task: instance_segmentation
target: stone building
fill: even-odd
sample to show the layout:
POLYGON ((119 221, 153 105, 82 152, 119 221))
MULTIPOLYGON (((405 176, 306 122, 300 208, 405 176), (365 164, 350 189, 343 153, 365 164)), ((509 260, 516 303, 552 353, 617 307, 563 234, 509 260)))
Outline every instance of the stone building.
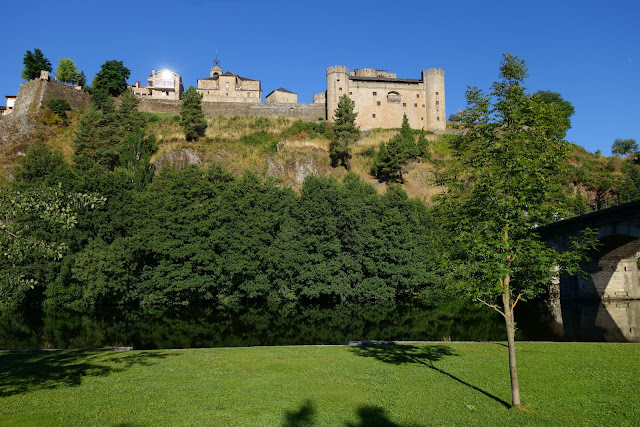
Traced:
POLYGON ((197 79, 197 92, 203 95, 203 101, 208 102, 230 102, 253 103, 262 103, 261 98, 262 94, 260 81, 236 75, 228 71, 223 73, 218 61, 216 60, 213 67, 211 68, 209 78, 197 79))
POLYGON ((297 94, 283 88, 280 88, 273 91, 266 96, 266 103, 297 103, 297 94))
POLYGON ((180 100, 183 90, 182 80, 180 75, 168 69, 164 69, 156 72, 154 69, 148 79, 148 86, 141 87, 138 81, 135 86, 129 86, 135 95, 146 98, 169 100, 180 100))
MULTIPOLYGON (((355 122, 363 129, 400 127, 403 114, 407 115, 411 127, 415 129, 436 130, 446 130, 446 119, 444 69, 430 69, 422 71, 419 79, 397 78, 395 73, 367 68, 350 71, 346 66, 331 66, 326 71, 327 85, 326 98, 327 119, 331 122, 340 97, 346 93, 354 104, 354 109, 358 114, 355 122)), ((322 103, 321 93, 314 96, 314 103, 322 103)))
POLYGON ((7 95, 5 96, 6 100, 6 103, 4 107, 0 107, 0 115, 6 115, 10 114, 13 110, 16 100, 17 97, 13 95, 7 95))

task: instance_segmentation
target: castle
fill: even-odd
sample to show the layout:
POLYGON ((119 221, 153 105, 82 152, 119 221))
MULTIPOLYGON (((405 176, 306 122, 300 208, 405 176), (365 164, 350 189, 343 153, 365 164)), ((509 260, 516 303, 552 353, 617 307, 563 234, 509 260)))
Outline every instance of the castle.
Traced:
MULTIPOLYGON (((362 129, 399 127, 402 122, 403 115, 406 114, 410 125, 413 129, 438 130, 446 130, 446 121, 444 69, 430 69, 422 71, 420 79, 397 78, 395 73, 367 68, 357 69, 351 72, 345 66, 333 66, 326 69, 327 87, 324 97, 326 104, 327 120, 331 121, 340 98, 346 94, 352 100, 354 111, 358 113, 356 122, 362 129)), ((322 102, 323 94, 316 94, 313 102, 322 102)))

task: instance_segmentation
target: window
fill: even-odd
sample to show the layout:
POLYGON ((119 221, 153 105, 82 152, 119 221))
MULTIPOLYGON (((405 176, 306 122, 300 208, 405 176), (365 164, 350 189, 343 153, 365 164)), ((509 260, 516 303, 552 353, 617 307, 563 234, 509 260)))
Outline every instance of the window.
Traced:
POLYGON ((421 121, 424 121, 424 117, 421 117, 421 121))
POLYGON ((339 87, 339 91, 342 91, 342 87, 339 87))
POLYGON ((377 92, 374 91, 373 94, 373 96, 377 96, 377 92))
POLYGON ((405 107, 406 107, 406 103, 402 103, 402 106, 405 107))
POLYGON ((376 105, 379 106, 381 105, 381 102, 379 101, 378 100, 376 105))
POLYGON ((439 105, 439 101, 436 101, 435 104, 438 105, 439 105))
POLYGON ((440 121, 440 117, 437 117, 437 121, 440 121))
POLYGON ((352 91, 351 92, 350 90, 349 95, 352 95, 352 91))
POLYGON ((388 103, 398 103, 398 105, 401 101, 401 95, 397 92, 393 91, 388 93, 387 98, 388 103))
POLYGON ((438 93, 436 90, 435 95, 439 95, 439 91, 438 93))
POLYGON ((337 82, 340 82, 340 79, 338 77, 337 82))
POLYGON ((416 98, 419 98, 420 97, 419 94, 416 94, 416 98))
POLYGON ((425 106, 425 104, 422 104, 423 109, 425 106))
POLYGON ((419 105, 416 103, 414 103, 414 107, 417 107, 419 105))
POLYGON ((355 101, 352 101, 352 106, 355 106, 355 101))
POLYGON ((372 118, 376 118, 376 114, 372 114, 372 118))

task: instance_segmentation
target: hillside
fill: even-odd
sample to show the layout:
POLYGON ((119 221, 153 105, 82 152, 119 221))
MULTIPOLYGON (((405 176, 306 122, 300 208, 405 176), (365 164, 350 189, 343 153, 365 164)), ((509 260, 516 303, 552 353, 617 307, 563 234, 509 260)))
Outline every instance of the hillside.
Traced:
MULTIPOLYGON (((326 133, 326 121, 304 122, 285 118, 227 117, 219 116, 207 117, 208 126, 204 138, 196 142, 188 142, 184 139, 177 115, 162 113, 144 113, 147 123, 147 135, 155 135, 159 148, 150 160, 158 165, 164 161, 163 156, 185 149, 196 155, 204 165, 218 164, 239 177, 246 169, 264 177, 273 177, 283 186, 299 190, 305 177, 311 174, 329 175, 340 179, 347 173, 343 167, 331 168, 329 157, 329 140, 326 133)), ((18 158, 33 144, 42 141, 61 150, 69 162, 73 152, 73 140, 82 110, 71 112, 68 127, 53 122, 46 108, 34 115, 8 116, 0 120, 4 140, 0 145, 0 172, 9 180, 18 158)), ((566 179, 567 186, 582 197, 591 210, 618 203, 618 194, 625 158, 609 157, 590 153, 575 144, 569 162, 566 179)), ((427 135, 432 153, 432 162, 413 162, 406 167, 403 174, 406 180, 402 187, 408 195, 430 203, 432 196, 443 190, 435 184, 434 173, 438 168, 445 168, 451 153, 447 142, 450 134, 427 135)), ((370 174, 374 154, 381 142, 386 142, 397 133, 398 129, 375 129, 365 132, 353 147, 352 169, 364 181, 373 184, 381 194, 387 187, 370 174)))

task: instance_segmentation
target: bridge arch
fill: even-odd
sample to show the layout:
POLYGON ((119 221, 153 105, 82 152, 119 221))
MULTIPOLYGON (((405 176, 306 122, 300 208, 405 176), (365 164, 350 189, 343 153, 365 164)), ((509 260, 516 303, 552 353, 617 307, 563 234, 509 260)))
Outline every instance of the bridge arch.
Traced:
POLYGON ((586 228, 597 229, 601 246, 591 261, 584 264, 583 269, 591 275, 586 278, 579 276, 565 277, 560 280, 560 297, 564 299, 640 299, 640 275, 638 271, 638 259, 640 255, 640 200, 552 224, 540 229, 540 233, 548 245, 561 251, 568 249, 569 237, 578 235, 580 231, 586 228))

